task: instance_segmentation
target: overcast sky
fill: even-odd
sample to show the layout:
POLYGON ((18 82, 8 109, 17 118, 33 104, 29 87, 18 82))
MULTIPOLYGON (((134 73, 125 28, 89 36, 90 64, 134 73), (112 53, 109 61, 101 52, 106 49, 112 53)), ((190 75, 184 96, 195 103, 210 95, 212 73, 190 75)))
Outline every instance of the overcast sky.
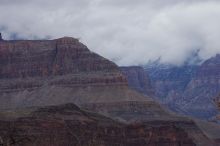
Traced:
POLYGON ((220 52, 220 4, 219 0, 0 0, 0 30, 7 39, 13 36, 20 38, 36 39, 43 38, 56 38, 66 36, 70 36, 80 38, 81 42, 85 43, 91 50, 98 53, 120 65, 131 65, 146 64, 149 60, 153 61, 160 58, 161 62, 180 65, 189 58, 190 54, 197 52, 201 59, 206 59, 220 52))

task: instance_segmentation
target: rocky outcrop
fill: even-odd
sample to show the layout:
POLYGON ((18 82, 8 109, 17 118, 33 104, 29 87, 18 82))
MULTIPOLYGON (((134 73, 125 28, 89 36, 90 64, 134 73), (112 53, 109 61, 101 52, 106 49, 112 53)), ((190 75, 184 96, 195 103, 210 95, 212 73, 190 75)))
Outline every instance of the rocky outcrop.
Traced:
POLYGON ((151 97, 154 96, 154 91, 152 87, 151 82, 149 77, 142 67, 136 66, 133 66, 129 67, 120 67, 121 70, 124 76, 127 78, 129 86, 139 92, 146 95, 151 97))
MULTIPOLYGON (((192 138, 190 138, 193 133, 190 135, 181 127, 184 125, 190 128, 193 124, 193 122, 174 122, 160 121, 160 120, 152 122, 129 124, 129 125, 115 121, 97 114, 84 111, 72 104, 68 104, 64 105, 31 109, 33 108, 23 109, 23 113, 19 115, 19 118, 12 118, 7 121, 0 121, 0 136, 3 142, 3 146, 14 146, 12 145, 21 146, 47 146, 51 145, 56 146, 65 146, 69 145, 76 146, 130 146, 153 146, 157 145, 164 146, 182 146, 190 146, 201 145, 201 142, 211 142, 207 145, 215 144, 208 140, 206 136, 202 135, 198 135, 198 137, 203 138, 199 142, 192 138)), ((199 132, 199 128, 195 131, 199 132)))

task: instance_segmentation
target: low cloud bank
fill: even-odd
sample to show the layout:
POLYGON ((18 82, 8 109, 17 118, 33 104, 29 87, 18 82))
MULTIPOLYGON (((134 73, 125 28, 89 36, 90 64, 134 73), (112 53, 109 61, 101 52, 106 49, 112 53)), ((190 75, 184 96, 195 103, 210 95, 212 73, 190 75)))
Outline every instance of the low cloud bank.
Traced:
POLYGON ((71 36, 79 38, 93 51, 98 53, 114 61, 120 65, 132 65, 145 64, 150 61, 159 60, 163 63, 168 63, 178 65, 183 64, 190 56, 196 52, 198 57, 203 60, 207 59, 220 52, 220 28, 220 2, 213 0, 135 0, 119 0, 115 1, 109 0, 66 0, 62 1, 56 0, 15 0, 11 1, 5 0, 0 0, 0 29, 5 38, 26 38, 30 39, 55 38, 65 36, 71 36))

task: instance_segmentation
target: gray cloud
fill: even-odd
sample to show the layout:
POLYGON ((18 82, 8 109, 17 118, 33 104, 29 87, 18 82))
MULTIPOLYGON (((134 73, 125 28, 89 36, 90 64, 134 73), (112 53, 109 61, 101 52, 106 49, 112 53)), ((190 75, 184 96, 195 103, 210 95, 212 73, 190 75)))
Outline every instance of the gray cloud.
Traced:
POLYGON ((220 28, 220 3, 216 0, 135 0, 80 0, 46 0, 0 0, 0 28, 6 38, 9 38, 15 35, 19 38, 27 38, 32 39, 49 37, 54 38, 65 36, 71 36, 80 38, 90 49, 110 59, 115 61, 120 65, 130 65, 145 64, 150 60, 152 61, 160 58, 163 63, 168 63, 180 65, 193 53, 199 50, 198 54, 201 59, 206 59, 220 52, 220 28))

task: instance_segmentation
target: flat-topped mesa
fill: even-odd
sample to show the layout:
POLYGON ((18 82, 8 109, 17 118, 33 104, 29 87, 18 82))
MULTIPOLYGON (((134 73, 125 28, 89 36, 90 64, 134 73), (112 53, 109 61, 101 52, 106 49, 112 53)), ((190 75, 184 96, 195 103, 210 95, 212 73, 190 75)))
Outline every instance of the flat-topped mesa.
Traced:
POLYGON ((65 37, 60 39, 50 40, 43 40, 29 41, 31 40, 23 41, 5 41, 0 43, 0 66, 1 64, 0 73, 0 78, 17 78, 50 76, 58 75, 73 74, 81 73, 86 72, 100 72, 117 73, 121 73, 115 64, 100 56, 90 51, 86 46, 81 43, 76 39, 69 37, 65 37))
POLYGON ((68 37, 66 36, 61 38, 55 39, 58 43, 69 44, 75 43, 79 43, 79 39, 78 38, 68 37))
MULTIPOLYGON (((90 51, 84 44, 80 43, 78 39, 67 37, 53 40, 20 40, 0 41, 0 108, 10 108, 38 105, 49 105, 65 103, 74 103, 78 104, 88 102, 112 101, 125 100, 133 98, 137 98, 130 94, 130 89, 128 88, 127 81, 116 64, 90 51), (130 95, 126 96, 128 92, 130 95)), ((143 99, 144 97, 138 96, 143 99)))

